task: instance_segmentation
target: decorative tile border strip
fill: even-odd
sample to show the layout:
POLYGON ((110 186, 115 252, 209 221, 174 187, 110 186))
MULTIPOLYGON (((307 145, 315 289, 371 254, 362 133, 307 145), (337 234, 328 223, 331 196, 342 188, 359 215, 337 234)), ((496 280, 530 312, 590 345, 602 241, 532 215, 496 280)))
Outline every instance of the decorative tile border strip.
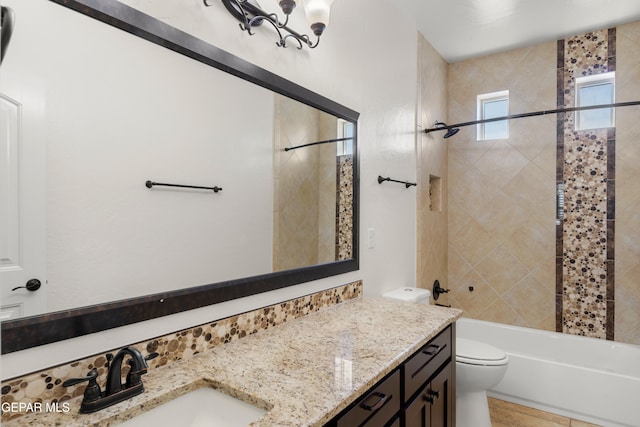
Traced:
POLYGON ((337 156, 337 198, 336 227, 337 231, 336 236, 336 260, 344 260, 353 258, 353 229, 354 217, 353 213, 354 205, 354 185, 353 181, 354 173, 354 164, 352 155, 337 156))
MULTIPOLYGON (((584 131, 575 131, 574 114, 560 114, 558 118, 557 182, 564 185, 565 211, 568 215, 556 228, 556 329, 561 332, 604 339, 613 339, 613 267, 614 263, 613 252, 614 209, 613 198, 615 187, 615 129, 603 129, 584 131)), ((575 86, 577 77, 615 71, 615 53, 616 29, 596 31, 558 41, 558 108, 575 106, 575 86)))
MULTIPOLYGON (((167 365, 175 361, 189 359, 198 354, 219 345, 230 342, 326 308, 361 296, 363 286, 361 280, 344 285, 279 303, 212 322, 133 344, 145 356, 156 351, 160 355, 149 361, 149 369, 167 365)), ((96 355, 2 382, 2 403, 21 402, 28 404, 52 402, 62 402, 83 394, 85 384, 66 388, 61 385, 67 378, 84 377, 94 366, 99 371, 98 384, 105 384, 107 371, 107 353, 116 354, 118 348, 96 355)), ((16 413, 10 415, 2 411, 2 422, 21 415, 16 413)), ((123 376, 128 367, 123 364, 123 376)))

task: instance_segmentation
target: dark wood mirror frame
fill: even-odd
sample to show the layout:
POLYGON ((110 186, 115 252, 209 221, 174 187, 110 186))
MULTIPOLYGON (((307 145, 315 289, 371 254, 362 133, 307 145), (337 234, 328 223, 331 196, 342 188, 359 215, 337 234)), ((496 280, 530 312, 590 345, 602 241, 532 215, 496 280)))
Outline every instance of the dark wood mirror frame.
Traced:
MULTIPOLYGON (((353 214, 353 258, 345 260, 217 283, 57 312, 3 322, 1 326, 2 342, 2 354, 9 353, 164 316, 340 274, 359 269, 358 233, 359 213, 359 174, 357 148, 354 164, 353 214)), ((356 124, 360 114, 345 107, 177 29, 115 0, 49 0, 213 67, 356 124)))

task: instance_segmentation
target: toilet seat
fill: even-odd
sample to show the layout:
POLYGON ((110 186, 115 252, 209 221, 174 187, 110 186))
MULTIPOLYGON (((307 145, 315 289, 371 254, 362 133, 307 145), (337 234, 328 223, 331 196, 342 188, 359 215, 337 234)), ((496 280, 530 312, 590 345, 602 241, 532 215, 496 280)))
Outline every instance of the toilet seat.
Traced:
POLYGON ((503 351, 495 347, 488 344, 472 340, 461 338, 456 338, 456 362, 480 366, 499 366, 508 364, 508 355, 503 351))

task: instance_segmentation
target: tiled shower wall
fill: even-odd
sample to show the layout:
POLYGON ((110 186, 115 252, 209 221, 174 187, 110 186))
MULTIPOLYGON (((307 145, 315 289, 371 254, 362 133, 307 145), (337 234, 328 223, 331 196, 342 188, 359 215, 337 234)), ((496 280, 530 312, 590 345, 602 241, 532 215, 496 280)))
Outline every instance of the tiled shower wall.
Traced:
MULTIPOLYGON (((508 140, 476 141, 475 128, 469 126, 447 141, 449 153, 449 268, 450 301, 465 310, 467 316, 490 321, 599 337, 640 345, 640 172, 640 107, 617 108, 615 129, 577 133, 572 130, 573 115, 561 116, 550 115, 512 120, 508 140), (565 182, 567 216, 560 227, 555 224, 556 182, 565 182)), ((472 120, 476 114, 477 94, 510 89, 510 114, 561 108, 573 105, 572 83, 576 73, 606 71, 616 66, 616 102, 640 101, 640 22, 595 32, 449 65, 449 123, 472 120)))
MULTIPOLYGON (((424 134, 422 131, 434 124, 436 120, 447 122, 447 64, 434 48, 419 33, 418 48, 418 86, 417 123, 423 127, 418 127, 416 146, 417 168, 417 287, 431 289, 436 279, 444 288, 448 288, 447 277, 447 222, 448 218, 447 191, 447 145, 441 133, 424 134)), ((448 303, 446 295, 437 302, 448 303)))
MULTIPOLYGON (((640 345, 640 156, 640 107, 617 108, 616 115, 615 159, 615 318, 615 340, 640 345)), ((640 23, 633 23, 616 27, 616 102, 640 101, 640 23)))
POLYGON ((336 198, 337 184, 335 144, 327 144, 305 147, 284 152, 284 148, 335 138, 336 124, 335 117, 296 101, 277 95, 275 99, 274 140, 274 219, 273 270, 278 271, 329 262, 336 260, 336 198), (299 120, 290 120, 294 116, 299 120))
MULTIPOLYGON (((490 321, 555 331, 555 279, 554 270, 556 147, 555 116, 541 116, 511 121, 509 139, 477 141, 475 126, 463 127, 458 134, 446 140, 449 154, 449 235, 448 278, 451 291, 448 295, 450 303, 465 310, 465 316, 490 321)), ((556 92, 556 44, 552 42, 461 62, 449 65, 449 122, 458 123, 476 119, 476 95, 507 89, 510 91, 510 113, 516 113, 551 109, 555 108, 556 92)))

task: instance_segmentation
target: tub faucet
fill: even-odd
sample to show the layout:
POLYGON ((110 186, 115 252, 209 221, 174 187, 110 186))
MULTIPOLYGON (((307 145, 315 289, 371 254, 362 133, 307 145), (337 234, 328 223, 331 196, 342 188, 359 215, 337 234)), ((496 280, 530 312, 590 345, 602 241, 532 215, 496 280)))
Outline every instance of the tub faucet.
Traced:
POLYGON ((447 293, 451 290, 445 289, 440 286, 439 280, 435 280, 432 290, 434 300, 438 300, 441 293, 447 293))
POLYGON ((66 387, 75 385, 85 381, 89 382, 85 390, 80 409, 80 413, 92 413, 128 399, 139 394, 145 390, 140 376, 147 373, 148 367, 146 361, 156 357, 159 353, 153 353, 145 358, 138 350, 132 347, 124 347, 113 356, 107 353, 108 367, 106 386, 103 393, 96 381, 98 374, 97 368, 92 369, 86 377, 66 380, 62 385, 66 387), (129 357, 128 364, 130 368, 123 385, 122 380, 122 365, 127 354, 129 357))

